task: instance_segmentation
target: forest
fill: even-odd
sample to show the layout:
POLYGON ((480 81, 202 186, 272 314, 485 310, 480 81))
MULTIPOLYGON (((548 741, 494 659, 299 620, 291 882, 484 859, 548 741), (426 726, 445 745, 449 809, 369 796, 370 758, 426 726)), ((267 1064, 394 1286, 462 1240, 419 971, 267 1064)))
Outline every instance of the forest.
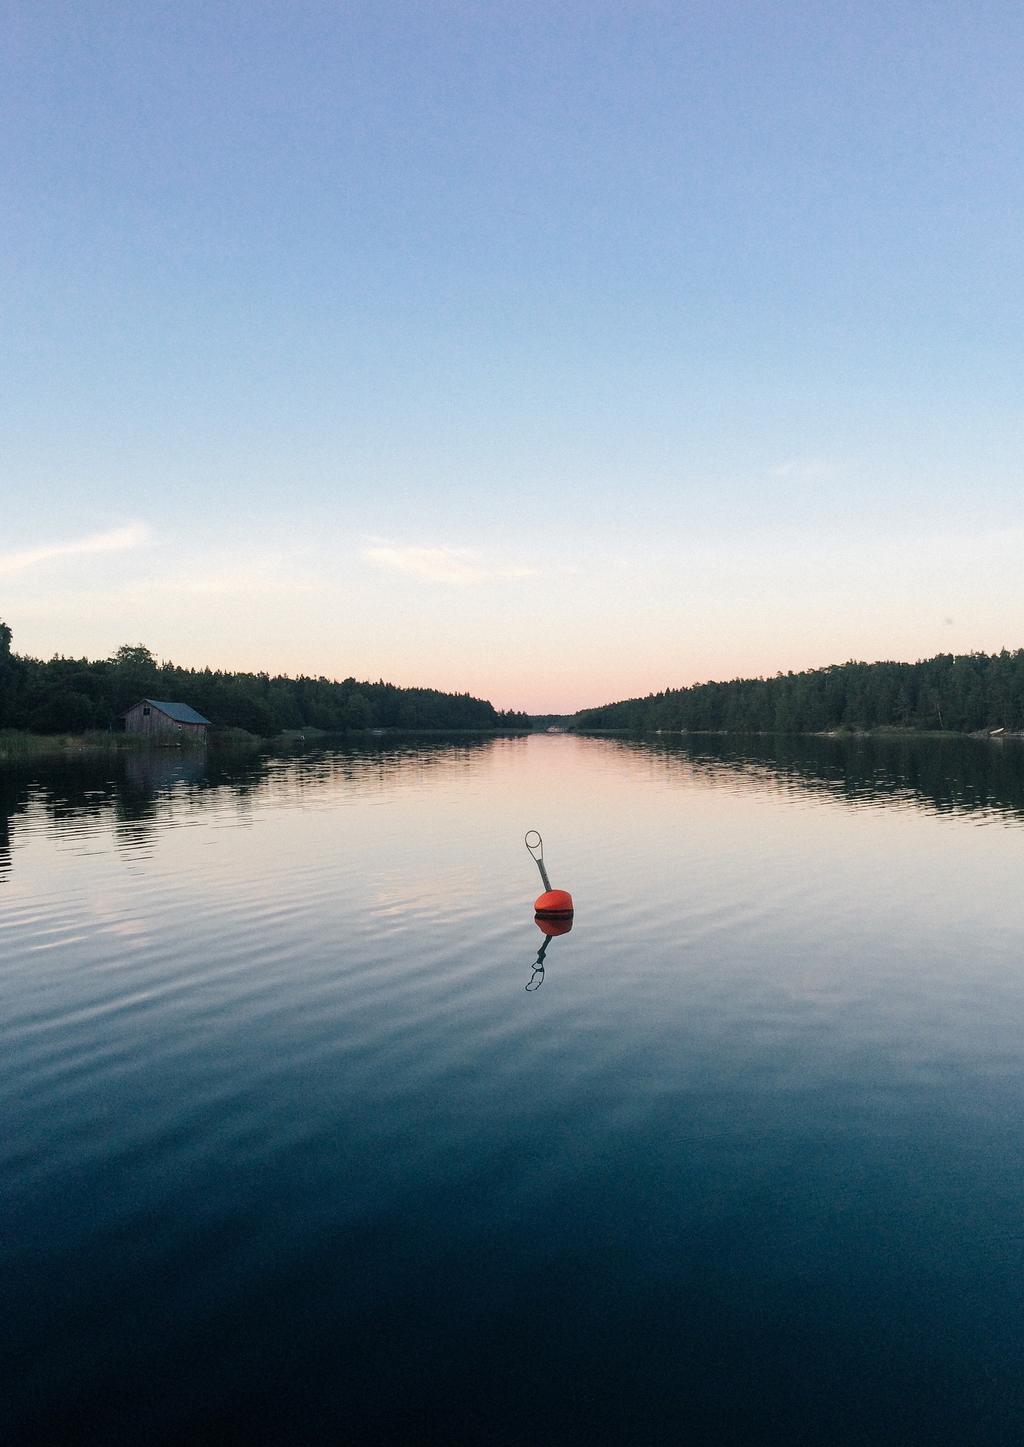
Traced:
POLYGON ((812 733, 833 730, 866 730, 883 727, 962 732, 1024 730, 1024 648, 1000 653, 942 654, 918 662, 850 662, 802 672, 724 682, 707 682, 581 711, 572 722, 575 729, 812 733))
POLYGON ((123 713, 144 697, 188 703, 218 727, 240 729, 266 738, 289 730, 316 729, 332 732, 377 728, 402 729, 530 729, 526 713, 495 710, 491 703, 468 695, 347 679, 187 669, 168 662, 159 663, 147 646, 125 644, 109 659, 94 661, 57 656, 45 662, 13 652, 11 629, 0 621, 0 729, 18 729, 40 734, 73 733, 121 728, 123 713))

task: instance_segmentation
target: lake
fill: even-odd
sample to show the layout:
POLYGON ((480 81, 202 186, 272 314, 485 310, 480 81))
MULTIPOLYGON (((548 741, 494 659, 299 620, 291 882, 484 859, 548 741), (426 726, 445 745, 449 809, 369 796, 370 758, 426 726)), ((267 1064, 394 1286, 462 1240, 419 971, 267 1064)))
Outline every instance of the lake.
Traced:
POLYGON ((1019 1444, 1024 1420, 1024 746, 962 740, 538 738, 368 741, 240 759, 167 750, 0 774, 0 1051, 4 1442, 154 1444, 208 1442, 475 1444, 1019 1444), (540 829, 552 884, 575 895, 573 931, 547 939, 532 918, 541 883, 522 837, 540 829))

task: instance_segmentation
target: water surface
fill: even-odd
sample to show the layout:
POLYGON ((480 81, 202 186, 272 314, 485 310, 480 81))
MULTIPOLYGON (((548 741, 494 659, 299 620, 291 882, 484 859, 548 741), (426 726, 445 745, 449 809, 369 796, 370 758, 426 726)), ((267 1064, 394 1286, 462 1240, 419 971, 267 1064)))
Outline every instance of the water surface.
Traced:
POLYGON ((27 1442, 636 1443, 1019 1443, 1022 1432, 1024 1341, 1024 751, 1012 743, 537 738, 364 745, 234 761, 170 751, 0 775, 0 1075, 6 1440, 27 1442), (576 896, 574 930, 543 945, 529 906, 541 883, 521 841, 527 827, 543 831, 552 881, 576 896))

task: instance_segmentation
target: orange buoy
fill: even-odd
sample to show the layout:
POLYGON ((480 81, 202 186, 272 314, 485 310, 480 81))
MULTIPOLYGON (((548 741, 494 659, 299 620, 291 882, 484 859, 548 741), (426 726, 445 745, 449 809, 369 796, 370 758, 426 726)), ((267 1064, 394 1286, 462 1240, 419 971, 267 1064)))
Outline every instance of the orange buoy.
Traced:
POLYGON ((536 916, 548 918, 573 916, 574 911, 573 900, 569 891, 550 889, 543 893, 536 899, 534 907, 536 916))
POLYGON ((544 864, 543 855, 543 842, 539 832, 530 829, 525 837, 526 847, 537 865, 544 887, 544 892, 536 899, 534 907, 538 922, 542 919, 571 919, 574 912, 572 896, 567 891, 553 889, 544 864))

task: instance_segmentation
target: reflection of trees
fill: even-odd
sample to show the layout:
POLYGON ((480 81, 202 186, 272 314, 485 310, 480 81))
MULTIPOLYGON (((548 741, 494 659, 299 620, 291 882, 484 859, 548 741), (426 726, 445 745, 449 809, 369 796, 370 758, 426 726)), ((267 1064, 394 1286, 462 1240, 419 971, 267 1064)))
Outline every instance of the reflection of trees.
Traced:
MULTIPOLYGON (((494 749, 526 749, 528 740, 469 736, 458 739, 383 739, 298 752, 237 755, 158 749, 109 756, 17 765, 0 772, 0 880, 10 873, 12 843, 20 825, 60 833, 110 825, 123 848, 137 848, 165 820, 217 810, 254 811, 264 803, 313 801, 386 794, 449 773, 454 781, 494 749)), ((1002 745, 969 739, 873 738, 749 738, 717 736, 677 738, 589 739, 585 747, 627 754, 670 780, 687 775, 729 789, 771 789, 841 800, 853 807, 880 803, 947 813, 976 813, 1024 819, 1024 745, 1011 740, 1002 745)))
MULTIPOLYGON (((248 812, 264 800, 301 800, 325 793, 363 795, 409 785, 442 769, 461 776, 468 764, 499 744, 492 736, 439 740, 374 740, 295 754, 208 754, 158 748, 107 756, 18 764, 0 771, 0 882, 11 869, 11 837, 29 818, 40 821, 45 832, 61 833, 109 822, 119 845, 132 850, 151 838, 156 827, 169 818, 224 808, 248 812)), ((524 740, 501 740, 503 747, 524 747, 524 740)))
POLYGON ((105 807, 104 797, 110 790, 109 770, 100 764, 94 772, 82 772, 76 766, 59 763, 45 768, 45 778, 40 778, 40 765, 19 767, 15 764, 0 771, 0 817, 6 830, 13 819, 31 808, 39 808, 49 818, 56 821, 71 817, 84 818, 102 813, 105 807))
POLYGON ((157 820, 164 805, 180 789, 186 789, 197 784, 207 763, 202 752, 156 748, 125 754, 112 802, 117 842, 127 848, 136 848, 151 838, 157 820))
MULTIPOLYGON (((390 738, 304 751, 237 755, 161 749, 11 766, 0 772, 0 879, 10 872, 12 838, 26 816, 57 833, 109 821, 124 848, 138 847, 163 820, 222 808, 238 812, 258 809, 261 803, 381 795, 449 772, 454 780, 494 749, 528 749, 528 740, 469 736, 457 739, 390 738)), ((976 813, 1024 819, 1024 744, 896 736, 825 738, 712 736, 648 737, 590 739, 586 747, 628 754, 669 778, 687 775, 730 789, 772 789, 842 800, 854 807, 877 802, 947 813, 976 813)))
POLYGON ((0 884, 8 877, 11 865, 10 842, 10 822, 13 810, 9 811, 5 806, 5 800, 2 782, 0 780, 0 884))
POLYGON ((941 813, 986 813, 1024 817, 1024 745, 1013 739, 1000 743, 966 738, 931 739, 911 736, 883 735, 835 737, 760 737, 726 736, 653 737, 592 740, 595 744, 644 756, 669 773, 690 772, 696 777, 735 789, 744 787, 775 788, 785 792, 816 793, 857 805, 889 802, 941 813))

